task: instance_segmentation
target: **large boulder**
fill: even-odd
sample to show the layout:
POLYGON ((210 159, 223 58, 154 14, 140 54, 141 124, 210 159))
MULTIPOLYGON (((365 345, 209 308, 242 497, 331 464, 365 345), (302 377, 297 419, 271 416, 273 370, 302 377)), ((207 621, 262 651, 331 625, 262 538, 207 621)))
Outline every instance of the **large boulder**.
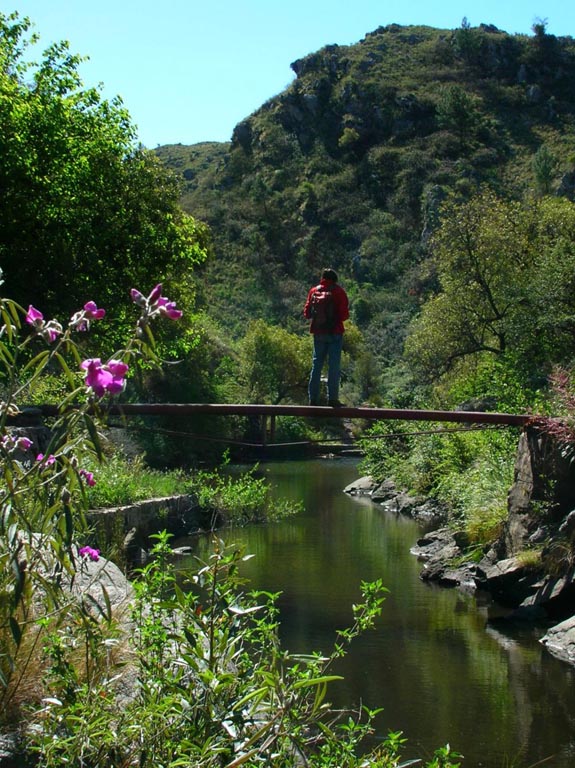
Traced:
POLYGON ((503 605, 514 608, 519 606, 524 601, 531 597, 537 592, 541 574, 526 566, 517 557, 512 557, 492 563, 483 561, 477 566, 476 575, 476 584, 478 588, 488 592, 499 602, 503 605))
POLYGON ((78 568, 67 586, 72 596, 81 599, 88 598, 91 603, 104 611, 108 601, 113 612, 115 612, 129 605, 134 595, 133 587, 117 565, 103 557, 93 560, 86 556, 78 555, 78 568))
POLYGON ((411 548, 410 552, 425 563, 419 577, 424 581, 437 583, 445 587, 456 587, 464 591, 475 592, 475 565, 462 559, 463 553, 462 542, 457 533, 447 528, 441 528, 427 533, 418 540, 415 546, 411 548))
POLYGON ((376 484, 371 476, 363 476, 354 481, 344 488, 344 493, 354 496, 371 496, 376 486, 376 484))
POLYGON ((551 654, 564 661, 575 664, 575 615, 548 630, 546 634, 542 637, 540 641, 551 654))

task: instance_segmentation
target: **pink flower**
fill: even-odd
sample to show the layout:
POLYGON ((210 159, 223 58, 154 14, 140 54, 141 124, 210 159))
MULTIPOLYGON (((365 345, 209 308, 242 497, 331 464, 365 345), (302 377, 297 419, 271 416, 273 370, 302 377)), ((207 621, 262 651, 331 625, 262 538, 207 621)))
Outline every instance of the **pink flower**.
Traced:
POLYGON ((123 378, 126 374, 129 368, 127 364, 121 361, 117 360, 110 360, 107 365, 107 367, 114 376, 122 377, 123 378))
POLYGON ((58 336, 62 334, 63 330, 61 325, 55 320, 51 320, 46 323, 42 313, 31 305, 30 304, 25 317, 27 323, 31 325, 44 339, 50 343, 56 340, 58 336))
POLYGON ((50 320, 45 326, 42 332, 43 337, 50 343, 56 340, 58 336, 62 334, 63 330, 59 323, 54 320, 50 320))
POLYGON ((19 437, 14 435, 5 435, 1 438, 0 443, 1 447, 10 452, 18 450, 23 451, 27 451, 32 446, 32 442, 29 438, 22 436, 19 437))
POLYGON ((80 476, 84 478, 85 480, 87 485, 91 487, 95 486, 96 483, 94 478, 93 473, 86 470, 81 469, 79 472, 80 476))
POLYGON ((98 308, 94 301, 89 301, 84 305, 83 309, 77 312, 72 316, 69 324, 71 328, 73 328, 79 331, 87 331, 89 328, 91 320, 100 320, 105 316, 106 312, 103 308, 98 308))
POLYGON ((41 462, 47 467, 52 466, 56 461, 55 457, 52 453, 46 457, 41 453, 37 455, 36 460, 37 462, 41 462))
POLYGON ((162 289, 162 284, 158 283, 152 290, 146 299, 141 292, 134 288, 130 292, 132 300, 143 310, 141 321, 144 326, 148 321, 159 315, 167 317, 174 320, 181 318, 183 312, 176 308, 176 303, 161 295, 162 289))
POLYGON ((97 397, 102 397, 107 391, 111 394, 116 394, 123 391, 125 384, 124 380, 129 366, 121 361, 113 360, 104 365, 99 358, 85 360, 81 363, 81 367, 87 371, 85 382, 86 386, 92 389, 94 393, 97 397))
POLYGON ((92 319, 97 320, 101 319, 105 316, 106 312, 104 308, 98 308, 94 301, 88 301, 84 306, 84 314, 87 319, 92 319))
POLYGON ((149 305, 152 306, 160 299, 161 295, 162 288, 162 284, 160 283, 154 287, 149 295, 147 300, 149 305))
POLYGON ((164 297, 160 297, 157 302, 157 306, 160 314, 174 320, 181 318, 183 314, 181 310, 176 309, 176 303, 171 301, 164 297))
POLYGON ((146 306, 146 298, 136 288, 132 288, 130 292, 131 297, 133 302, 142 308, 146 306))
POLYGON ((78 550, 79 555, 82 557, 88 558, 96 563, 99 560, 100 554, 99 550, 88 546, 84 546, 78 550))
POLYGON ((42 313, 31 305, 29 305, 28 311, 25 318, 27 323, 35 327, 42 327, 44 323, 44 318, 42 313))

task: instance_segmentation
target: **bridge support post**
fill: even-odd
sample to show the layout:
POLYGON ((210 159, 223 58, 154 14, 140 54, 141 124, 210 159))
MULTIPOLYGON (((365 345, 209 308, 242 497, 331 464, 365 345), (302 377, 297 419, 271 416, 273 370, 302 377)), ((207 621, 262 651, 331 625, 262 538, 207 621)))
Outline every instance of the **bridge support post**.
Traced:
POLYGON ((270 415, 269 420, 269 431, 268 428, 268 416, 264 414, 261 417, 260 427, 261 431, 261 438, 262 446, 266 448, 268 441, 275 442, 276 419, 275 414, 270 415))

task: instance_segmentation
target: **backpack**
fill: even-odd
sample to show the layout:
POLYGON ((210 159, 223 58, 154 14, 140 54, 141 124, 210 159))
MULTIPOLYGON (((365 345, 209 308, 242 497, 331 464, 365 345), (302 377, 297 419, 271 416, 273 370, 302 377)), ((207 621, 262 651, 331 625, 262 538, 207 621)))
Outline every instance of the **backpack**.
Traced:
POLYGON ((312 332, 329 333, 333 333, 338 321, 336 307, 331 287, 320 285, 314 291, 311 301, 310 314, 312 320, 311 325, 312 332))

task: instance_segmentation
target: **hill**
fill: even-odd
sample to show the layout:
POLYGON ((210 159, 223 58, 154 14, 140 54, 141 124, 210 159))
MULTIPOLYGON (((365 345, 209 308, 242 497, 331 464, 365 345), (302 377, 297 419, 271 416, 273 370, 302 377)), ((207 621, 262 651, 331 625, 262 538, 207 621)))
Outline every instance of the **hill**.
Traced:
POLYGON ((391 25, 379 28, 352 46, 329 45, 291 64, 297 77, 292 84, 235 127, 231 143, 163 146, 155 150, 159 158, 182 178, 182 207, 211 226, 216 257, 202 267, 200 298, 206 308, 234 335, 241 335, 249 318, 260 317, 294 331, 304 331, 301 309, 305 293, 324 265, 334 266, 351 297, 352 317, 381 365, 390 365, 400 357, 405 330, 434 276, 426 268, 428 236, 436 225, 440 203, 451 192, 466 200, 484 184, 512 199, 549 191, 573 197, 573 150, 575 135, 575 41, 547 34, 544 23, 535 25, 533 36, 511 35, 488 24, 473 28, 465 22, 457 30, 391 25))

